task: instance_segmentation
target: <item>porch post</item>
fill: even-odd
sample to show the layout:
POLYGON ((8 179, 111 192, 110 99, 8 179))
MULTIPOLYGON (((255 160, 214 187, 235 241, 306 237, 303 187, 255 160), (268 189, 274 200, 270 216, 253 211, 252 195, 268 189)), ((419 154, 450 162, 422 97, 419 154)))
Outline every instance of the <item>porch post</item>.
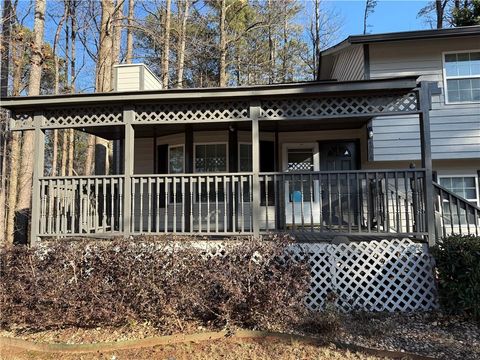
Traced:
POLYGON ((429 112, 431 107, 431 95, 429 89, 428 82, 422 81, 420 84, 419 94, 420 112, 419 118, 420 126, 421 150, 421 156, 422 166, 425 170, 425 181, 424 185, 425 201, 426 223, 426 230, 428 234, 428 242, 429 246, 435 245, 435 215, 433 187, 433 179, 432 162, 431 145, 430 122, 429 112))
POLYGON ((252 191, 252 220, 253 236, 258 237, 260 233, 260 180, 259 176, 260 168, 260 151, 259 128, 260 103, 257 101, 252 101, 250 104, 250 116, 252 120, 252 191))
POLYGON ((132 124, 134 120, 135 114, 133 107, 125 107, 123 111, 123 118, 125 125, 125 134, 124 157, 124 187, 123 210, 123 232, 126 237, 133 233, 134 227, 134 214, 132 214, 132 177, 134 173, 134 129, 132 124))
POLYGON ((35 113, 34 118, 34 154, 33 177, 32 182, 33 186, 32 191, 32 206, 31 215, 30 238, 30 246, 35 246, 39 238, 38 236, 40 232, 40 215, 41 198, 40 179, 38 179, 44 175, 45 141, 45 135, 44 130, 41 129, 43 118, 43 113, 35 113))
MULTIPOLYGON (((185 129, 185 173, 192 174, 194 169, 194 160, 193 156, 194 150, 194 146, 193 129, 191 124, 186 124, 185 129)), ((188 179, 188 183, 186 183, 185 195, 185 231, 192 232, 193 230, 191 227, 191 217, 192 201, 191 194, 194 189, 192 179, 190 176, 188 179)))

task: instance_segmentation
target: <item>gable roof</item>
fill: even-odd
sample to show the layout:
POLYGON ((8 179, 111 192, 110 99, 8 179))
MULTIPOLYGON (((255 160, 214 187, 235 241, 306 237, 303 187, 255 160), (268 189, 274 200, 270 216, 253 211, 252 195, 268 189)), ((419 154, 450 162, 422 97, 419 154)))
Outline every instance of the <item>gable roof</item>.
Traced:
POLYGON ((480 25, 478 26, 473 26, 439 29, 421 30, 375 34, 359 35, 352 35, 333 46, 321 52, 322 56, 331 54, 343 49, 349 45, 358 44, 364 44, 384 42, 395 41, 429 39, 459 37, 480 35, 480 25))

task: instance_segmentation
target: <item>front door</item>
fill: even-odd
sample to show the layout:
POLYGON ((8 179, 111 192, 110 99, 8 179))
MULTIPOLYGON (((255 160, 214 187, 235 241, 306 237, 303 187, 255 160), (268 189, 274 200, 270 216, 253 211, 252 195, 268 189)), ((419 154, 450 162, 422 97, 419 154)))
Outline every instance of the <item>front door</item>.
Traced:
POLYGON ((358 141, 329 141, 327 142, 320 142, 319 148, 320 156, 320 170, 331 173, 327 175, 322 175, 321 186, 322 208, 322 214, 323 224, 332 230, 345 228, 358 225, 358 198, 357 200, 358 186, 354 174, 348 174, 347 171, 359 169, 358 152, 358 141))
POLYGON ((288 227, 293 227, 312 226, 319 218, 319 205, 318 178, 312 173, 319 170, 318 143, 292 143, 283 145, 283 170, 289 173, 285 179, 285 209, 286 223, 288 227))

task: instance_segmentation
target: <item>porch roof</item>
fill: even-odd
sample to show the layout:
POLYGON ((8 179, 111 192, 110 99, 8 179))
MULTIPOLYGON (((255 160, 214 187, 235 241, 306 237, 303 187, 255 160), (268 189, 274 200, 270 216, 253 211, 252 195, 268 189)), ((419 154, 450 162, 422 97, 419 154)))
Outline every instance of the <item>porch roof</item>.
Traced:
POLYGON ((349 95, 379 93, 386 94, 391 93, 406 92, 413 89, 417 86, 417 76, 412 76, 395 78, 353 81, 317 81, 240 87, 226 88, 199 88, 120 92, 73 94, 10 97, 1 98, 0 106, 9 110, 38 110, 60 106, 115 103, 116 104, 125 104, 143 102, 162 102, 195 101, 213 99, 220 100, 236 98, 241 99, 317 95, 336 96, 340 97, 349 95))

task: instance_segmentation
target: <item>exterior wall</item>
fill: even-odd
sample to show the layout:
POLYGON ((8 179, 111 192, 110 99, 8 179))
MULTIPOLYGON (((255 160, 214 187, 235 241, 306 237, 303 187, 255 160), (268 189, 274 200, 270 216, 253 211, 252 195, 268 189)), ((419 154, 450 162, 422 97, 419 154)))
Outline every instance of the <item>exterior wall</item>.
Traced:
POLYGON ((144 66, 144 79, 143 90, 154 90, 161 89, 162 85, 160 81, 151 71, 148 67, 144 66))
MULTIPOLYGON (((443 76, 443 52, 450 51, 474 50, 479 49, 478 38, 471 37, 462 39, 442 39, 413 41, 401 41, 386 43, 370 44, 370 75, 371 79, 380 78, 416 75, 420 76, 420 80, 436 81, 441 90, 441 94, 432 96, 432 110, 430 114, 431 125, 432 155, 434 159, 480 158, 480 104, 445 104, 443 76)), ((406 160, 413 160, 420 159, 420 136, 417 116, 400 117, 379 117, 373 120, 373 155, 375 161, 406 160)))
POLYGON ((364 66, 363 49, 362 45, 352 45, 346 49, 339 52, 338 54, 334 55, 333 65, 331 73, 329 78, 335 79, 339 81, 358 80, 364 79, 364 66))
POLYGON ((116 70, 116 74, 115 89, 117 91, 136 91, 140 90, 140 66, 117 66, 115 72, 116 70))
POLYGON ((115 91, 131 91, 150 90, 161 89, 162 85, 156 76, 143 64, 124 64, 120 65, 115 65, 115 71, 116 75, 115 80, 115 91))
MULTIPOLYGON (((355 139, 360 139, 360 150, 362 162, 366 161, 365 127, 357 129, 302 132, 282 132, 278 134, 278 168, 283 170, 283 154, 282 149, 285 143, 315 143, 319 141, 355 139)), ((154 138, 149 138, 135 138, 134 174, 154 174, 154 138)), ((193 134, 194 143, 228 143, 228 131, 198 131, 193 134)), ((143 225, 144 229, 140 229, 140 216, 138 210, 134 214, 134 223, 136 231, 147 230, 148 226, 148 192, 144 184, 143 194, 143 202, 137 195, 134 206, 137 210, 142 205, 143 225)), ((275 206, 262 206, 260 216, 261 222, 259 226, 263 229, 275 229, 275 206), (268 227, 266 221, 268 211, 268 227)), ((185 143, 185 137, 183 133, 157 137, 157 144, 179 145, 185 143)), ((250 229, 251 204, 245 201, 242 211, 243 224, 239 222, 238 228, 250 229)), ((251 143, 251 131, 238 131, 238 143, 251 143)), ((275 141, 275 134, 271 132, 260 132, 260 140, 275 141)), ((167 212, 172 214, 176 205, 177 214, 182 212, 179 205, 167 204, 167 212)), ((198 217, 198 207, 196 203, 193 208, 193 216, 198 217)), ((217 216, 222 220, 224 216, 222 205, 217 216)), ((160 218, 163 219, 165 212, 164 208, 158 209, 160 218)), ((182 218, 178 217, 176 227, 180 230, 182 218)), ((202 214, 206 214, 206 204, 202 204, 202 214)), ((140 187, 138 184, 135 190, 136 194, 140 194, 140 187)), ((223 232, 223 222, 219 222, 219 230, 223 232)), ((318 218, 319 209, 315 209, 314 217, 318 218)), ((205 217, 202 227, 206 228, 207 219, 205 217)), ((173 223, 169 223, 169 227, 173 229, 173 223)))

